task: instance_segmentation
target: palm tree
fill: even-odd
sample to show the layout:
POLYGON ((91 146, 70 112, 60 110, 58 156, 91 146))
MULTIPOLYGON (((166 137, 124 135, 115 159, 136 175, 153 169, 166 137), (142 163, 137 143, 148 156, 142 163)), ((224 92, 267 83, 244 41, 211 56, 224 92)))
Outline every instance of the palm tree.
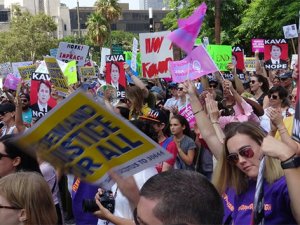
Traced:
POLYGON ((102 14, 110 24, 117 21, 119 18, 121 14, 121 8, 118 2, 118 0, 97 0, 95 4, 96 8, 97 11, 100 12, 101 16, 102 14))
POLYGON ((87 28, 88 30, 87 35, 91 41, 97 45, 101 48, 106 40, 110 35, 110 26, 106 19, 98 12, 100 11, 95 11, 89 16, 86 25, 87 23, 87 28))

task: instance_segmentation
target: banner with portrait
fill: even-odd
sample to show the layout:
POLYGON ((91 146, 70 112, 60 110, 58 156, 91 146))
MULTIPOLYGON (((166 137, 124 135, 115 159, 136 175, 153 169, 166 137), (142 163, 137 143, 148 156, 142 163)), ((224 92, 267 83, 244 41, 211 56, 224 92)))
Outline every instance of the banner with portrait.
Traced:
POLYGON ((242 47, 238 46, 234 46, 232 49, 232 62, 233 66, 235 66, 237 76, 239 77, 242 82, 243 83, 247 83, 247 80, 245 75, 243 71, 244 71, 245 67, 244 56, 244 51, 242 47))
POLYGON ((125 60, 125 55, 121 54, 119 55, 110 55, 106 56, 106 82, 107 84, 111 84, 117 91, 117 98, 125 98, 126 79, 125 74, 124 66, 125 60))
POLYGON ((288 69, 288 65, 287 61, 288 57, 288 45, 286 40, 284 39, 265 39, 264 46, 264 51, 265 69, 267 70, 271 70, 288 69))

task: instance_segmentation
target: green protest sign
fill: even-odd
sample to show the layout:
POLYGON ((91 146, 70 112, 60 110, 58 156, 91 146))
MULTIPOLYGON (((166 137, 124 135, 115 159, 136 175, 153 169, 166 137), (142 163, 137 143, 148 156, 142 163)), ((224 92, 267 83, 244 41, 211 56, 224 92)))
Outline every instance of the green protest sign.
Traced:
POLYGON ((227 65, 232 62, 232 47, 228 45, 208 45, 207 48, 207 50, 210 55, 221 72, 222 71, 228 71, 227 65))
POLYGON ((66 68, 64 70, 64 76, 67 77, 68 85, 69 85, 73 84, 77 82, 77 74, 76 61, 74 60, 69 62, 68 61, 66 68))
MULTIPOLYGON (((141 55, 141 54, 139 51, 137 54, 137 70, 136 72, 138 72, 135 74, 140 76, 142 73, 141 55)), ((132 57, 132 52, 128 51, 124 51, 124 52, 126 63, 129 63, 129 64, 130 65, 130 61, 132 57)))

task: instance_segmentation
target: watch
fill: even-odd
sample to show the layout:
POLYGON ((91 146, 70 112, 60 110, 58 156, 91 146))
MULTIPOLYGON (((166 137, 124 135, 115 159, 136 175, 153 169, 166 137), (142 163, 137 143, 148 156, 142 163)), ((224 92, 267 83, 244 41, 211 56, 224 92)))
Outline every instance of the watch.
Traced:
POLYGON ((299 156, 295 156, 290 159, 286 161, 282 162, 281 163, 282 170, 283 169, 298 168, 300 165, 300 158, 299 156))

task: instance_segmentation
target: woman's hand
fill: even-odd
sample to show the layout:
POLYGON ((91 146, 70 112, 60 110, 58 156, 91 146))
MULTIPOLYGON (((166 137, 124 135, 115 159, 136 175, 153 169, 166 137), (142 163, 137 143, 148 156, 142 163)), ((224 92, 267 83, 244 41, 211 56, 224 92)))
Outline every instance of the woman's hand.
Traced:
POLYGON ((183 91, 188 94, 192 97, 193 96, 198 96, 196 88, 193 82, 189 80, 186 80, 183 84, 184 89, 183 91))
POLYGON ((207 96, 205 100, 206 104, 206 108, 210 118, 211 122, 217 122, 219 119, 220 113, 219 115, 219 110, 217 105, 217 101, 214 100, 211 94, 207 94, 207 96))
POLYGON ((273 124, 278 128, 279 126, 283 124, 283 117, 281 111, 281 109, 280 108, 276 109, 278 108, 271 108, 271 107, 266 110, 266 114, 270 119, 273 124))

